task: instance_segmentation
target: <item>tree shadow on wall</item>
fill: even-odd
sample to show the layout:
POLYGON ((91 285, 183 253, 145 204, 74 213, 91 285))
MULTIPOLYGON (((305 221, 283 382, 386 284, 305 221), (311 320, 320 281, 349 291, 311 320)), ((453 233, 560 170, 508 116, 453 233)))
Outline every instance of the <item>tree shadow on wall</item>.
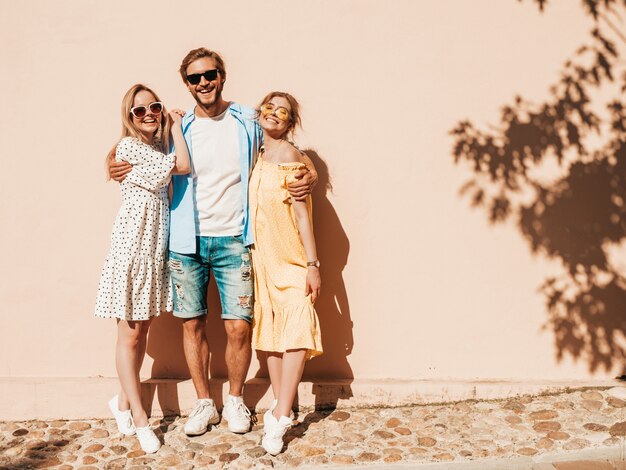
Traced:
MULTIPOLYGON (((613 22, 626 14, 626 0, 582 0, 582 6, 595 22, 588 44, 580 48, 565 64, 559 80, 550 89, 550 98, 542 103, 532 103, 518 96, 512 105, 503 107, 500 123, 488 131, 479 130, 469 121, 460 122, 452 132, 455 140, 454 153, 455 162, 470 162, 474 177, 462 187, 460 193, 471 200, 472 205, 485 211, 491 223, 496 224, 513 219, 534 253, 561 262, 562 275, 547 278, 540 288, 545 298, 548 317, 545 328, 554 331, 558 359, 568 356, 587 362, 590 371, 626 370, 626 272, 618 268, 614 254, 626 241, 626 109, 624 99, 626 88, 626 73, 620 68, 620 51, 626 40, 613 22), (592 98, 600 90, 605 93, 618 90, 605 104, 605 110, 595 113, 592 98)), ((533 0, 543 9, 546 0, 533 0)))

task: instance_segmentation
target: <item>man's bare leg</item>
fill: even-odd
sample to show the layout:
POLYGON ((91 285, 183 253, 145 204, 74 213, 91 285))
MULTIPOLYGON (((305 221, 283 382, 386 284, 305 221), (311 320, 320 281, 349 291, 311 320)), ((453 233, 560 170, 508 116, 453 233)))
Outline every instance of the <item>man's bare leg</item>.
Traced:
POLYGON ((222 415, 228 422, 228 429, 235 433, 247 433, 250 429, 250 413, 243 401, 243 387, 251 359, 250 324, 244 320, 225 320, 225 328, 227 336, 227 343, 225 356, 229 379, 229 395, 225 401, 222 415))
POLYGON ((196 392, 198 399, 203 399, 210 398, 209 379, 208 375, 209 359, 209 347, 206 335, 206 314, 202 316, 190 319, 183 319, 183 344, 185 357, 196 392))
POLYGON ((238 397, 242 396, 243 391, 243 387, 251 361, 251 344, 250 340, 251 326, 246 320, 224 320, 227 338, 227 342, 225 356, 229 380, 229 393, 231 396, 238 397))
POLYGON ((183 345, 186 359, 198 399, 194 408, 190 413, 184 428, 184 433, 190 436, 200 435, 206 432, 209 424, 217 424, 220 418, 214 403, 210 398, 208 370, 209 358, 209 348, 205 330, 206 322, 206 314, 196 318, 183 320, 183 345))

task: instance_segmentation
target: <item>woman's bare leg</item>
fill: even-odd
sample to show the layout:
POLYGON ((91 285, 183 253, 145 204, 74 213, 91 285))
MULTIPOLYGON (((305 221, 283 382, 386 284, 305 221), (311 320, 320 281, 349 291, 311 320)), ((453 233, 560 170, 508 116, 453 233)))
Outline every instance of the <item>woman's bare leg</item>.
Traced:
MULTIPOLYGON (((140 381, 139 377, 141 369, 145 356, 147 345, 147 335, 142 335, 139 343, 137 347, 137 368, 138 380, 140 381)), ((118 396, 118 409, 121 411, 130 410, 130 404, 127 396, 121 387, 118 396)))
MULTIPOLYGON (((146 339, 150 324, 152 319, 144 321, 129 321, 119 320, 117 326, 118 331, 116 349, 116 366, 125 402, 129 404, 135 425, 138 427, 145 427, 148 423, 147 415, 143 407, 141 400, 139 372, 139 368, 143 361, 143 357, 145 353, 146 339)), ((121 402, 120 409, 123 409, 125 403, 121 402)))
MULTIPOLYGON (((298 350, 288 350, 282 356, 282 367, 280 380, 277 395, 278 403, 272 414, 278 419, 282 416, 289 416, 294 402, 297 391, 303 372, 306 359, 307 349, 300 349, 298 350)), ((268 359, 268 371, 269 369, 269 357, 268 359)), ((272 385, 274 388, 273 380, 272 385)))
POLYGON ((279 395, 280 389, 282 370, 282 365, 283 353, 269 352, 267 354, 267 365, 273 393, 275 398, 277 399, 279 395))

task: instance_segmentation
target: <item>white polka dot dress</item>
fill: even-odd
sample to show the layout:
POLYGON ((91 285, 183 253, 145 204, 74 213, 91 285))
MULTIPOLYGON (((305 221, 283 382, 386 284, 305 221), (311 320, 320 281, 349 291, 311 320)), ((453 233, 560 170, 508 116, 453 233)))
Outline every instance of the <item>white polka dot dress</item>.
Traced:
POLYGON ((108 318, 112 317, 129 321, 146 320, 163 312, 172 310, 172 292, 167 261, 167 248, 169 224, 169 210, 168 185, 175 162, 175 154, 165 155, 137 138, 124 137, 116 148, 116 161, 128 161, 134 167, 120 185, 122 204, 114 224, 111 239, 111 247, 103 268, 99 285, 95 313, 97 317, 108 318))

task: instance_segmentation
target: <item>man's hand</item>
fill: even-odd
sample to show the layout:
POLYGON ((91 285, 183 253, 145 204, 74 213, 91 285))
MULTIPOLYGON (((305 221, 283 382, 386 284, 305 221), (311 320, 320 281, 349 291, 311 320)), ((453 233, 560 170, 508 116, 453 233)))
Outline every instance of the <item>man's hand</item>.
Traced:
POLYGON ((111 179, 115 180, 116 182, 121 183, 125 178, 127 174, 131 171, 132 167, 128 162, 118 162, 109 158, 108 168, 111 179))
POLYGON ((312 190, 317 183, 318 179, 317 173, 306 168, 298 171, 295 175, 296 181, 288 185, 287 188, 290 194, 296 201, 304 201, 308 195, 311 194, 312 190))

